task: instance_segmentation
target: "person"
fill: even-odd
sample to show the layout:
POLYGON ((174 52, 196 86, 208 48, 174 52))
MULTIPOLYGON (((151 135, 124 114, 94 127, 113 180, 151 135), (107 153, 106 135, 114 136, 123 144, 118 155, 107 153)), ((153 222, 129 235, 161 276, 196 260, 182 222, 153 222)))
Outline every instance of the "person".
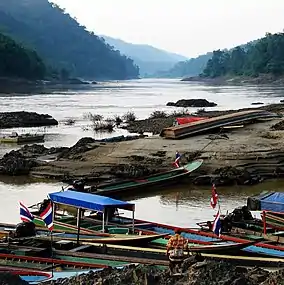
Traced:
POLYGON ((178 263, 179 267, 182 263, 184 259, 184 250, 187 249, 188 251, 188 243, 187 239, 181 236, 181 231, 178 227, 175 230, 175 235, 170 238, 167 244, 167 249, 166 253, 169 258, 169 268, 171 273, 173 273, 174 268, 178 263))
POLYGON ((180 163, 181 155, 177 150, 176 153, 175 158, 176 156, 174 163, 174 164, 178 169, 180 167, 180 163))

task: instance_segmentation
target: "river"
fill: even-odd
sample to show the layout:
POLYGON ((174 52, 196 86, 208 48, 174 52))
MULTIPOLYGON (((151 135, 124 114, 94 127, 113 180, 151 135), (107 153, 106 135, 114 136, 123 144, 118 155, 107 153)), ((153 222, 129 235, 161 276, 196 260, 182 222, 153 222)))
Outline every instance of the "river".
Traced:
MULTIPOLYGON (((214 110, 236 109, 250 107, 253 102, 261 102, 265 104, 276 103, 284 99, 284 87, 256 86, 214 86, 163 79, 143 79, 138 80, 107 82, 90 87, 77 87, 73 89, 48 92, 41 92, 37 94, 1 94, 0 112, 13 111, 31 111, 50 114, 59 121, 59 125, 55 127, 35 128, 26 128, 2 130, 3 134, 11 131, 37 133, 45 133, 46 140, 44 145, 48 147, 55 146, 70 146, 77 142, 81 137, 91 136, 97 139, 124 134, 129 134, 124 130, 118 129, 111 133, 94 133, 86 116, 89 113, 102 115, 106 118, 124 114, 129 111, 134 112, 139 119, 148 117, 153 110, 163 110, 169 113, 177 109, 173 107, 167 107, 166 103, 170 101, 176 101, 180 99, 201 98, 216 102, 218 106, 209 109, 214 110), (69 119, 75 119, 75 124, 71 126, 64 123, 69 119)), ((143 219, 189 227, 195 227, 197 222, 212 219, 212 215, 217 211, 211 209, 209 201, 211 193, 211 188, 199 188, 189 185, 177 187, 163 191, 153 192, 150 197, 137 197, 132 199, 136 204, 136 217, 143 219)), ((0 214, 2 222, 19 222, 18 200, 22 200, 27 205, 33 204, 44 199, 49 192, 59 191, 64 184, 38 181, 32 182, 24 178, 0 178, 0 214)), ((272 190, 283 191, 284 181, 270 181, 251 187, 236 187, 227 189, 223 187, 219 189, 221 209, 223 213, 229 211, 238 206, 245 205, 247 197, 265 190, 272 190)), ((19 147, 1 144, 0 149, 0 156, 9 151, 19 147)), ((187 110, 194 112, 194 107, 187 110)))

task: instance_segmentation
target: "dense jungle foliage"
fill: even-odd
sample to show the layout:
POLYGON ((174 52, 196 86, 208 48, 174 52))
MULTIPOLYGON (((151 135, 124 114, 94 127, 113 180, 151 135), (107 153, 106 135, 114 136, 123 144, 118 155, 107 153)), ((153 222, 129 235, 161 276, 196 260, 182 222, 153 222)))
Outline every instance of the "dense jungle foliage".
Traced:
POLYGON ((269 74, 275 76, 279 76, 284 74, 284 33, 277 33, 275 34, 266 34, 266 36, 250 44, 243 46, 239 46, 229 51, 223 50, 224 51, 218 50, 213 52, 212 58, 208 60, 207 64, 201 76, 213 78, 224 76, 249 76, 256 77, 262 74, 269 74))
POLYGON ((82 26, 74 19, 62 9, 56 5, 51 3, 46 0, 11 0, 7 1, 0 1, 0 32, 9 36, 26 47, 35 50, 41 56, 48 66, 57 69, 67 70, 70 75, 80 77, 100 79, 123 79, 136 78, 139 74, 139 68, 128 57, 121 55, 119 51, 115 50, 102 39, 82 26))

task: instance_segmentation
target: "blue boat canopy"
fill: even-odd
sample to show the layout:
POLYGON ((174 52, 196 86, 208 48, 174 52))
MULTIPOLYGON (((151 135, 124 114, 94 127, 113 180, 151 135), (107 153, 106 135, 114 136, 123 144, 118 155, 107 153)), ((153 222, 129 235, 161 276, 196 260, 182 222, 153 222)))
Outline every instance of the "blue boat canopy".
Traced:
POLYGON ((279 212, 284 212, 284 193, 280 192, 264 192, 256 196, 250 197, 248 199, 248 206, 250 210, 263 210, 279 212))
POLYGON ((106 197, 98 195, 87 193, 73 191, 67 190, 68 191, 51 193, 50 192, 49 196, 51 200, 55 203, 62 204, 79 208, 103 212, 107 208, 115 208, 133 211, 135 210, 135 204, 106 197))

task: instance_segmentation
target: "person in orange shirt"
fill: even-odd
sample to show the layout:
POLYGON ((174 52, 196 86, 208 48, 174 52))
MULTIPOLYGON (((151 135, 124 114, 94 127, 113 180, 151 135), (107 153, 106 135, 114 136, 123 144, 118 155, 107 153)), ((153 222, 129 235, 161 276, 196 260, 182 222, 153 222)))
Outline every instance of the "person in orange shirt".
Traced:
POLYGON ((177 228, 175 230, 175 235, 170 238, 167 244, 167 249, 166 253, 169 257, 169 268, 171 272, 173 274, 173 270, 176 265, 181 265, 184 259, 184 250, 188 250, 188 243, 187 239, 181 236, 181 230, 177 228))

